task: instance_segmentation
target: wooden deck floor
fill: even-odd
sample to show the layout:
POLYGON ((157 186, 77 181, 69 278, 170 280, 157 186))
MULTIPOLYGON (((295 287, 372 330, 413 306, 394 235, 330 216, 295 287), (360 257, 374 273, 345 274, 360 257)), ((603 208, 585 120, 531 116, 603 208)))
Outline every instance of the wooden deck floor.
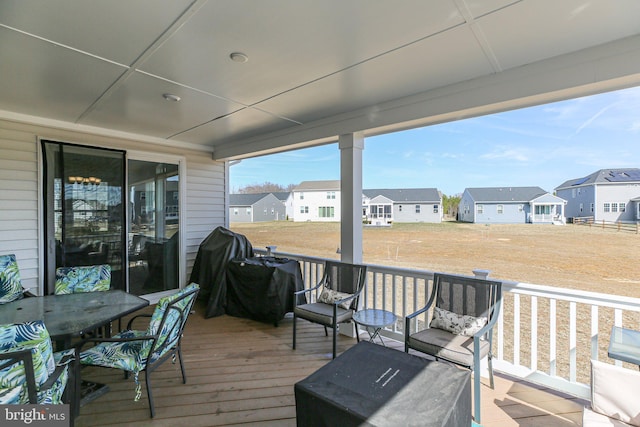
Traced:
MULTIPOLYGON (((107 383, 111 391, 83 407, 75 426, 182 426, 295 426, 295 406, 293 385, 331 360, 331 336, 325 337, 321 326, 299 320, 298 349, 291 349, 292 319, 286 318, 277 326, 226 316, 204 319, 200 305, 189 321, 183 342, 183 351, 187 373, 187 384, 182 385, 179 365, 168 362, 151 375, 156 415, 152 420, 149 416, 148 402, 145 391, 139 402, 134 402, 134 383, 132 378, 125 380, 120 371, 90 367, 82 370, 82 378, 107 383)), ((533 426, 563 427, 580 425, 582 407, 586 402, 561 395, 535 385, 498 376, 495 391, 484 385, 482 392, 482 425, 486 427, 533 426)), ((340 335, 338 343, 340 353, 355 344, 357 340, 340 335)), ((388 345, 400 348, 400 343, 387 339, 388 345)))

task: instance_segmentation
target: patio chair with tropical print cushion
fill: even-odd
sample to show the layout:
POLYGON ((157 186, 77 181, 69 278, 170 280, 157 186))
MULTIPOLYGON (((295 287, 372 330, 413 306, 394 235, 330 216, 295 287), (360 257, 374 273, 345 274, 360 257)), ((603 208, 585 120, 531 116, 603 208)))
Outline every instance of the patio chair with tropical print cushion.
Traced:
POLYGON ((56 269, 55 295, 65 294, 69 294, 85 292, 109 291, 111 282, 111 266, 107 264, 103 265, 82 266, 66 267, 60 267, 56 269))
POLYGON ((139 400, 141 396, 141 387, 138 374, 144 370, 151 417, 155 414, 151 390, 150 373, 170 357, 175 364, 176 355, 179 361, 184 384, 187 381, 180 347, 182 334, 188 317, 194 305, 199 288, 198 284, 193 283, 176 293, 160 299, 152 315, 144 314, 136 316, 129 321, 127 329, 109 338, 102 339, 96 338, 85 340, 80 346, 90 342, 99 344, 80 353, 80 360, 83 365, 89 365, 120 369, 125 371, 125 375, 129 372, 133 373, 136 386, 135 401, 139 400), (150 321, 146 330, 135 330, 131 329, 133 321, 141 317, 150 317, 150 321))
POLYGON ((24 293, 20 277, 18 265, 14 254, 8 254, 6 255, 0 255, 0 304, 4 304, 22 298, 24 293))
POLYGON ((38 320, 30 322, 0 325, 0 404, 57 404, 66 403, 72 400, 63 397, 68 384, 74 384, 69 379, 73 369, 72 364, 75 360, 75 349, 54 353, 49 333, 43 321, 38 320))

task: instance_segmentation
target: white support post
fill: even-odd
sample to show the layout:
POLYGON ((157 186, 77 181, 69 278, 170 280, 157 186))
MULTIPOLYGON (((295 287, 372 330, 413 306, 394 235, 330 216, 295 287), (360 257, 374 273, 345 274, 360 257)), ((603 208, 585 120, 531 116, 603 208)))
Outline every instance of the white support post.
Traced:
POLYGON ((364 138, 362 133, 354 133, 339 136, 341 183, 340 193, 341 197, 341 258, 343 262, 362 263, 362 164, 362 152, 364 148, 364 138))

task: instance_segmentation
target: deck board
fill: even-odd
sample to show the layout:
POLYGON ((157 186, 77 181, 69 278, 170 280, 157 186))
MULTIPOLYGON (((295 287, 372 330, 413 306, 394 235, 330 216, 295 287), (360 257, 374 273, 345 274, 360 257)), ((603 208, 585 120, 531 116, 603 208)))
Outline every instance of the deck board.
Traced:
MULTIPOLYGON (((139 377, 143 385, 143 395, 139 402, 134 402, 134 382, 132 378, 126 379, 120 371, 89 367, 82 369, 82 378, 109 384, 110 391, 82 408, 76 426, 206 426, 254 426, 258 427, 295 426, 295 404, 293 386, 331 360, 331 334, 326 338, 322 327, 302 320, 298 322, 297 350, 291 350, 292 319, 285 318, 278 327, 245 319, 224 316, 208 319, 203 318, 204 307, 198 304, 188 323, 183 341, 183 352, 187 376, 187 384, 182 384, 179 365, 166 362, 151 376, 156 413, 155 419, 150 418, 143 374, 139 377)), ((564 427, 580 425, 582 408, 586 402, 531 384, 497 374, 495 391, 483 384, 482 393, 482 426, 534 426, 564 427)), ((342 352, 355 344, 356 340, 340 335, 338 339, 338 353, 342 352)), ((386 338, 387 345, 402 350, 401 343, 386 338)))

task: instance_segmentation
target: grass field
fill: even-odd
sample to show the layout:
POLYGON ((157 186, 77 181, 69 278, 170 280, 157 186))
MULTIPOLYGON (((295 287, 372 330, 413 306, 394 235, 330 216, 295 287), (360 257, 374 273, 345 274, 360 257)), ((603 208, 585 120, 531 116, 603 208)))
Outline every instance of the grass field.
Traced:
MULTIPOLYGON (((494 278, 636 297, 640 297, 640 234, 586 226, 569 225, 563 226, 526 224, 508 225, 490 225, 444 222, 439 224, 413 223, 395 224, 391 227, 365 227, 363 231, 363 257, 365 263, 395 266, 469 275, 477 268, 490 270, 490 276, 494 278)), ((232 223, 230 229, 246 236, 255 248, 263 248, 268 245, 277 245, 277 251, 339 259, 337 251, 340 244, 340 223, 316 223, 270 222, 266 223, 232 223)))

